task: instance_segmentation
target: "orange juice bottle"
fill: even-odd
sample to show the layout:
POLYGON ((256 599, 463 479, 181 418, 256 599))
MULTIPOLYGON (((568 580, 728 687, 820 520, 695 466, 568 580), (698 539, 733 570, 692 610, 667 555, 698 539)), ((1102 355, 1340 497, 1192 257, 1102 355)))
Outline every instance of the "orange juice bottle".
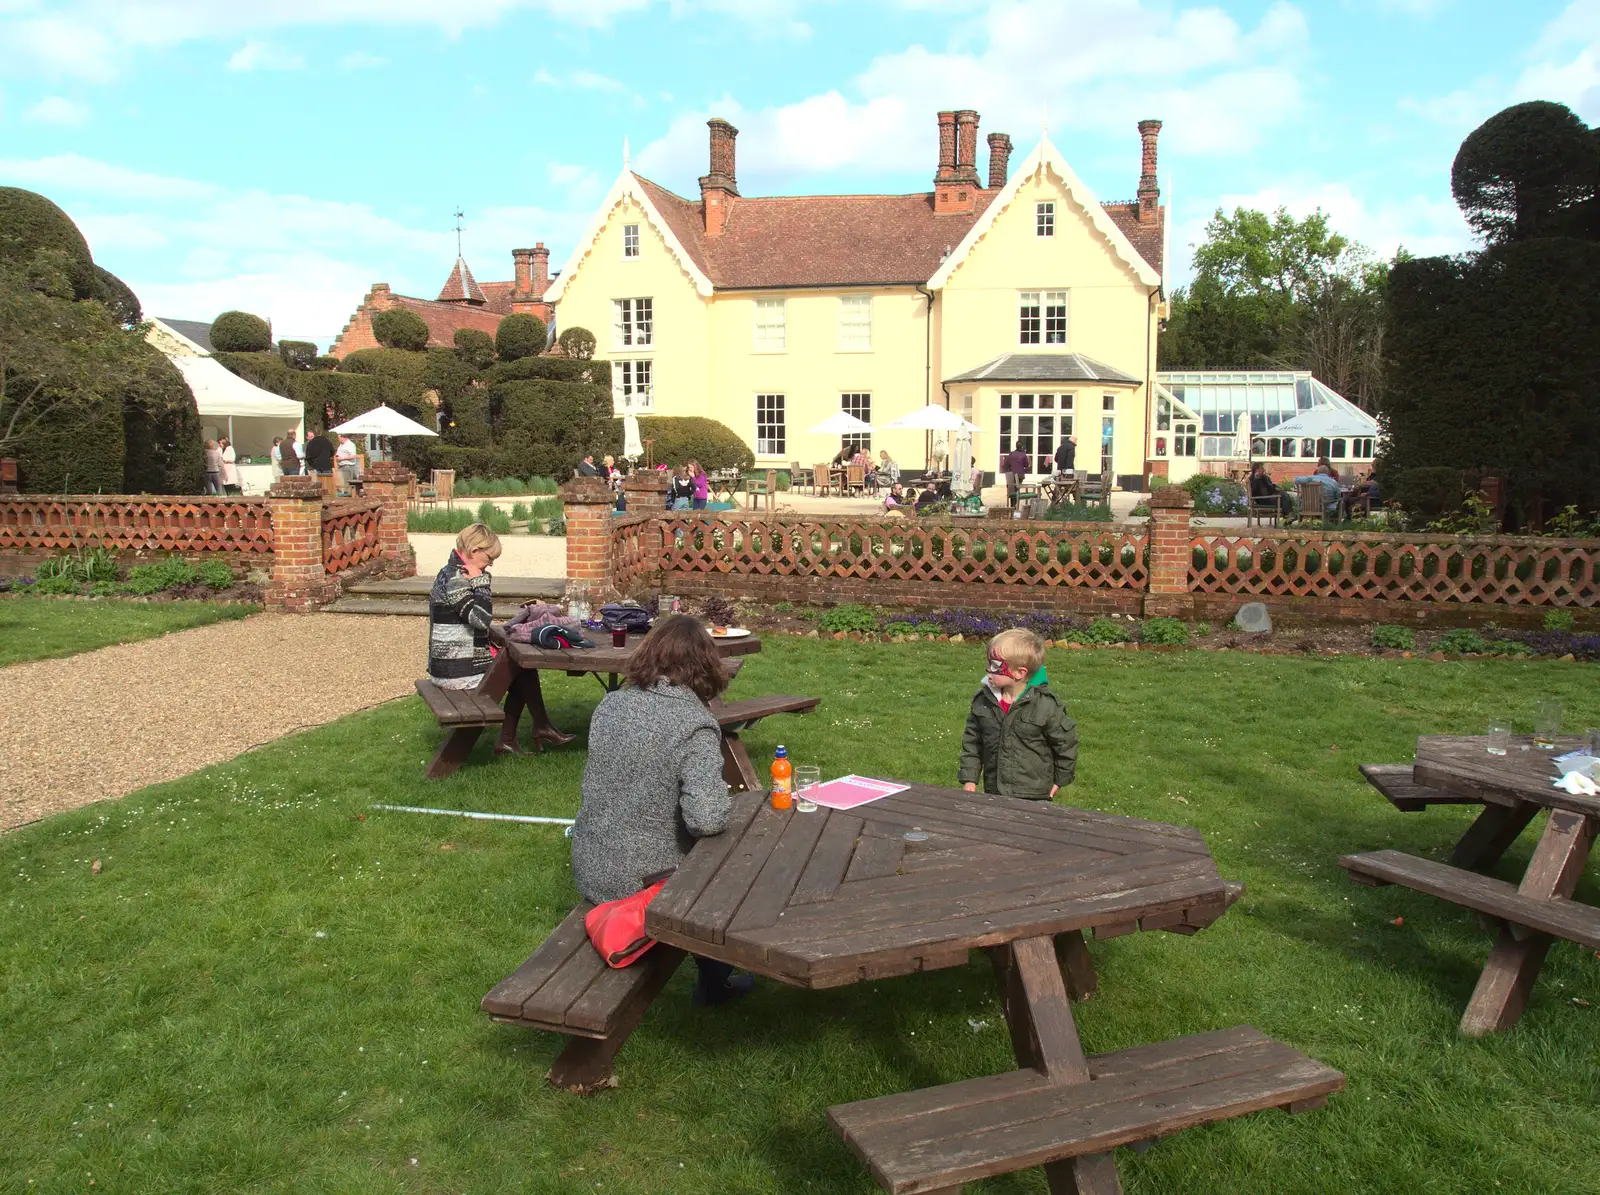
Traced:
POLYGON ((788 759, 786 748, 780 744, 776 749, 776 755, 771 767, 771 805, 776 810, 789 810, 792 802, 792 784, 793 768, 788 759))

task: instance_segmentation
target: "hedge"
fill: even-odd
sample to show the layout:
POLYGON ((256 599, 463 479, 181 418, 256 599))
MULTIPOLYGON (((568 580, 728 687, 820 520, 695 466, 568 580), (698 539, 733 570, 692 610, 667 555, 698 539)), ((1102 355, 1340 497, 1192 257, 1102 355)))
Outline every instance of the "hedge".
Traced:
POLYGON ((456 330, 453 341, 456 350, 466 364, 475 371, 481 371, 493 363, 495 356, 494 338, 479 329, 463 328, 456 330))
POLYGON ((132 327, 143 319, 141 304, 136 295, 120 278, 96 264, 93 268, 93 298, 102 303, 121 327, 132 327))
POLYGON ((455 445, 478 448, 490 448, 494 441, 490 410, 490 393, 487 388, 474 387, 447 402, 447 421, 440 434, 445 441, 455 445))
POLYGON ((372 317, 371 324, 374 337, 386 348, 408 351, 420 351, 427 347, 430 333, 428 325, 417 313, 404 308, 391 308, 379 312, 372 317))
POLYGON ((211 324, 209 336, 214 349, 220 352, 265 352, 271 348, 271 334, 269 324, 260 317, 243 311, 229 311, 221 314, 211 324))
POLYGON ((220 351, 213 354, 214 359, 236 375, 261 388, 282 397, 292 397, 291 389, 296 379, 296 371, 291 370, 278 354, 269 352, 238 353, 220 351))
POLYGON ((162 353, 141 342, 137 351, 138 368, 123 394, 123 491, 127 493, 198 494, 203 490, 204 452, 201 421, 193 394, 177 369, 162 353))
POLYGON ((21 492, 90 494, 122 492, 124 477, 124 427, 122 402, 93 392, 80 392, 54 405, 15 448, 21 492))
POLYGON ((0 187, 0 263, 14 263, 26 270, 40 249, 60 249, 69 255, 69 275, 75 298, 86 299, 94 296, 95 280, 93 261, 86 241, 73 221, 61 208, 43 195, 18 188, 0 187))
MULTIPOLYGON (((754 454, 748 445, 727 426, 715 420, 699 417, 643 416, 639 418, 641 438, 653 440, 653 461, 675 466, 696 458, 706 470, 731 467, 746 470, 754 466, 754 454)), ((620 457, 624 444, 624 426, 621 418, 612 418, 605 452, 620 457)))
POLYGON ((587 329, 580 326, 574 326, 561 331, 556 342, 567 357, 580 360, 587 360, 592 358, 597 344, 595 335, 587 329))
POLYGON ((535 474, 567 479, 585 454, 603 452, 611 420, 611 396, 607 388, 592 384, 542 379, 503 382, 491 388, 491 403, 499 409, 500 459, 503 473, 520 476, 535 474))
POLYGON ((513 361, 503 361, 495 364, 482 374, 483 380, 491 384, 507 381, 543 379, 579 382, 591 382, 604 388, 609 392, 611 387, 611 367, 609 361, 575 360, 557 357, 527 357, 513 361))
POLYGON ((498 325, 495 340, 496 351, 503 361, 513 361, 538 355, 546 348, 547 332, 545 324, 536 317, 526 313, 516 313, 505 317, 498 325))
POLYGON ((410 469, 420 478, 428 478, 434 469, 450 469, 455 471, 458 480, 474 477, 492 477, 500 475, 499 454, 490 449, 457 446, 437 439, 420 437, 404 437, 391 441, 396 459, 410 469))
POLYGON ((278 348, 279 355, 289 369, 308 370, 312 368, 318 356, 316 343, 311 342, 292 340, 279 341, 278 348))

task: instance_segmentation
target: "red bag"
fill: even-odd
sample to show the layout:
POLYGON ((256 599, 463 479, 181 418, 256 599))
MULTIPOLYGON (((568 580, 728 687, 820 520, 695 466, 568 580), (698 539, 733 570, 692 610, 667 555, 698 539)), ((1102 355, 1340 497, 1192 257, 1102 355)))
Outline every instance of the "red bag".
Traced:
POLYGON ((585 916, 585 926, 591 943, 611 968, 624 968, 641 957, 657 943, 645 933, 645 914, 647 906, 666 883, 664 879, 628 897, 596 905, 585 916))

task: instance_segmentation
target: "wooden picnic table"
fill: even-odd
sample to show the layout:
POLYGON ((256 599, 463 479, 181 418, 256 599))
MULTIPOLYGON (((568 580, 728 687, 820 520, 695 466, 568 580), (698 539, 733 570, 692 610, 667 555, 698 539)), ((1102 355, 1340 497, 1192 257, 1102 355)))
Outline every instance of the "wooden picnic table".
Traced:
MULTIPOLYGON (((597 642, 597 647, 550 650, 508 639, 501 624, 490 628, 489 639, 501 650, 476 693, 497 703, 503 699, 518 671, 530 673, 537 688, 541 671, 564 672, 571 676, 594 675, 608 693, 619 686, 628 661, 647 636, 630 634, 625 647, 612 647, 609 631, 585 630, 597 642)), ((464 762, 485 727, 481 725, 461 725, 451 728, 425 775, 432 780, 450 775, 464 762)), ((762 649, 759 637, 753 634, 735 638, 715 638, 718 654, 726 660, 758 653, 762 649)), ((725 735, 725 753, 730 749, 725 735)), ((742 763, 749 768, 747 757, 742 763)))
POLYGON ((1370 885, 1398 884, 1435 895, 1485 915, 1500 925, 1498 937, 1461 1021, 1462 1032, 1476 1037, 1512 1026, 1524 1013, 1539 970, 1555 937, 1600 950, 1600 909, 1570 900, 1587 863, 1600 823, 1600 798, 1574 795, 1553 787, 1552 757, 1583 746, 1581 738, 1559 736, 1553 750, 1539 750, 1528 736, 1513 736, 1506 756, 1489 755, 1486 736, 1419 736, 1415 760, 1407 776, 1404 765, 1368 765, 1361 770, 1403 812, 1440 804, 1482 804, 1484 809, 1457 843, 1449 865, 1391 849, 1345 856, 1339 861, 1353 880, 1370 885), (1494 866, 1536 816, 1548 809, 1550 817, 1518 885, 1480 874, 1494 866))

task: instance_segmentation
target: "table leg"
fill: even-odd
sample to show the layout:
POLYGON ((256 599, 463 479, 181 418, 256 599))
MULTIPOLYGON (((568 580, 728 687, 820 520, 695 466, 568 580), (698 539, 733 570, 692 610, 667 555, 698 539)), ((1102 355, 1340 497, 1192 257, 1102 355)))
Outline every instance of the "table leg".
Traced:
POLYGON ((735 791, 762 791, 764 787, 737 732, 725 728, 722 739, 723 773, 725 782, 735 791))
POLYGON ((1496 864, 1540 810, 1539 806, 1529 801, 1510 806, 1489 803, 1464 834, 1454 849, 1451 859, 1452 865, 1473 871, 1483 871, 1496 864))
POLYGON ((558 1088, 581 1094, 589 1094, 612 1085, 612 1061, 639 1024, 650 1005, 674 973, 685 956, 683 949, 658 944, 634 966, 649 967, 650 976, 634 993, 622 1010, 610 1033, 603 1038, 572 1036, 547 1073, 546 1080, 558 1088))
MULTIPOLYGON (((1512 1026, 1524 1012, 1534 983, 1553 939, 1508 925, 1502 929, 1461 1021, 1461 1031, 1469 1036, 1481 1036, 1512 1026)), ((1598 819, 1554 809, 1518 890, 1520 895, 1543 899, 1569 899, 1582 874, 1596 836, 1598 819)))
MULTIPOLYGON (((1049 936, 1016 941, 1006 946, 986 948, 997 975, 1014 1052, 1019 1065, 1041 1071, 1053 1084, 1072 1085, 1090 1081, 1087 1062, 1077 1033, 1054 942, 1049 936)), ((1109 1152, 1064 1160, 1043 1167, 1051 1195, 1122 1195, 1113 1155, 1109 1152)))
POLYGON ((1055 942, 1058 959, 1065 979, 1068 993, 1071 999, 1082 1002, 1097 992, 1098 980, 1081 930, 1056 935, 1055 942))
MULTIPOLYGON (((468 756, 485 728, 481 727, 456 727, 449 732, 425 773, 427 779, 443 779, 458 769, 468 756)), ((499 701, 503 699, 511 684, 514 668, 508 652, 503 646, 480 686, 480 691, 499 701)))

